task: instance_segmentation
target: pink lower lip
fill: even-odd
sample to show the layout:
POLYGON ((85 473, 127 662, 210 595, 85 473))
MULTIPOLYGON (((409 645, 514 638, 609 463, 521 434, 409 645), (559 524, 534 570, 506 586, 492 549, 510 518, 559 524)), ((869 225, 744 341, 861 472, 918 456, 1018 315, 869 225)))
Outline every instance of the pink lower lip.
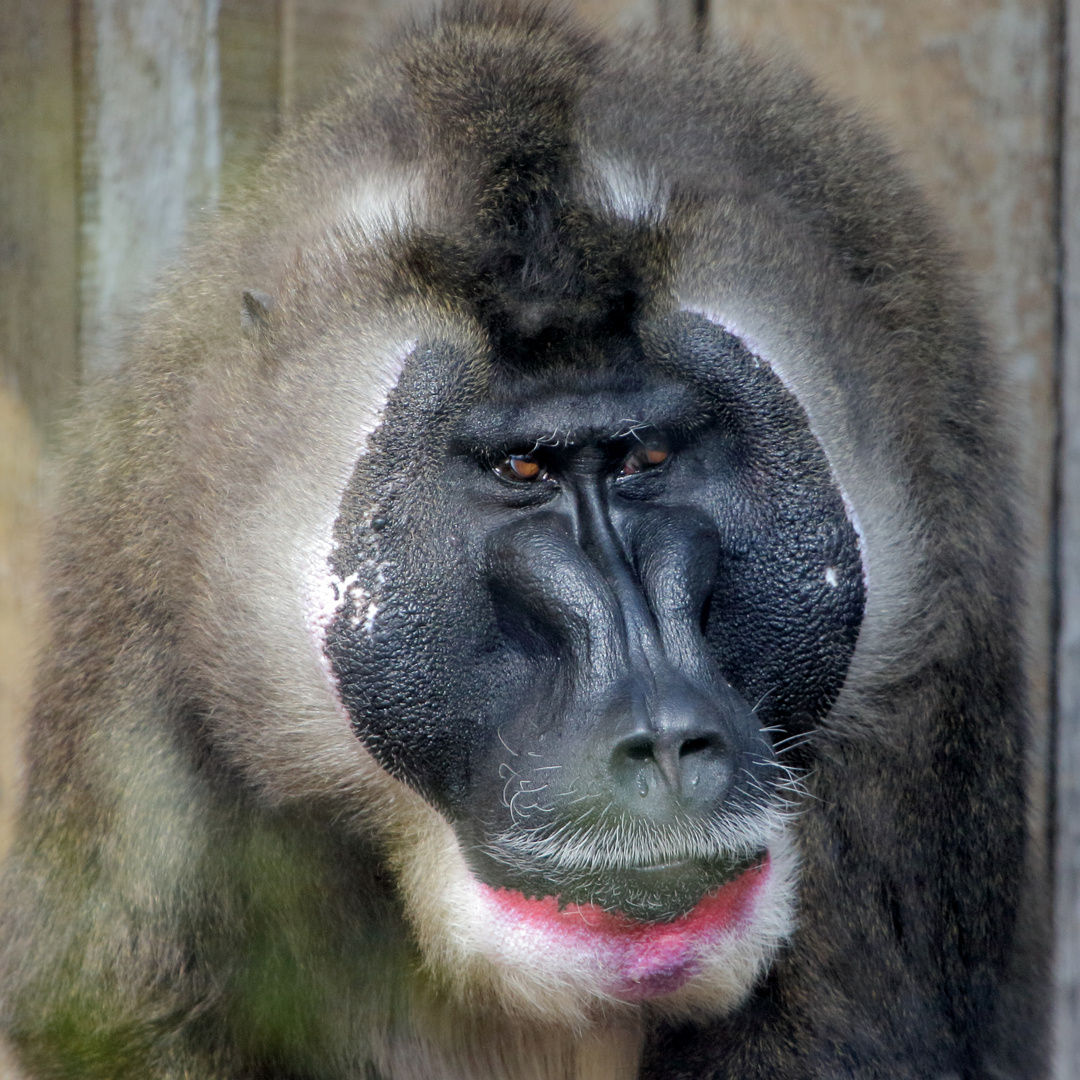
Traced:
POLYGON ((561 908, 555 896, 533 900, 514 890, 482 888, 504 919, 554 950, 569 948, 588 951, 608 976, 608 993, 627 1001, 641 1000, 673 992, 686 983, 699 969, 702 952, 718 938, 737 929, 746 921, 754 896, 768 875, 770 864, 767 854, 763 860, 705 897, 691 911, 668 923, 648 923, 590 904, 568 904, 561 908))

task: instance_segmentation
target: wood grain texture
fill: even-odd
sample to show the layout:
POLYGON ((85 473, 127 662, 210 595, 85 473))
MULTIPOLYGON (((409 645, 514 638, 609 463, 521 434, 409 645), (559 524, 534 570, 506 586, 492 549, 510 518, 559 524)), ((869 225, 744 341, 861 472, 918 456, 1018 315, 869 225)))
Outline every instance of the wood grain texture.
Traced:
POLYGON ((1059 632, 1057 658, 1056 827, 1056 941, 1055 1080, 1071 1080, 1080 1074, 1080 12, 1074 2, 1068 9, 1066 54, 1068 58, 1062 131, 1062 257, 1060 379, 1060 435, 1058 579, 1059 632))
POLYGON ((220 161, 216 35, 217 0, 78 0, 82 154, 81 163, 80 353, 83 370, 107 368, 115 362, 114 339, 126 313, 148 289, 181 242, 193 214, 215 201, 220 161))
POLYGON ((26 402, 40 422, 45 422, 70 395, 76 383, 76 277, 76 150, 73 31, 70 5, 56 0, 6 0, 0 8, 0 370, 4 383, 26 402))

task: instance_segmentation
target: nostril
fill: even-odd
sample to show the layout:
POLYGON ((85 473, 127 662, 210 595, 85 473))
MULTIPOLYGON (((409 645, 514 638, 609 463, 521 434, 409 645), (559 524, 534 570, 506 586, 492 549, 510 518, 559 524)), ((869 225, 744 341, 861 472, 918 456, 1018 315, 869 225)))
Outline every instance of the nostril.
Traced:
POLYGON ((707 635, 708 625, 711 611, 712 601, 712 594, 711 592, 705 597, 700 614, 700 632, 703 638, 707 635))
POLYGON ((619 741, 614 748, 613 760, 638 764, 649 762, 663 763, 680 761, 698 756, 721 755, 725 752, 726 744, 719 734, 707 733, 696 736, 684 737, 676 733, 661 731, 635 734, 619 741))
POLYGON ((622 807, 635 813, 659 814, 683 813, 717 804, 731 785, 734 774, 734 750, 722 732, 705 729, 698 718, 680 718, 653 716, 654 728, 641 728, 624 734, 609 744, 608 777, 611 792, 622 807))
POLYGON ((645 736, 626 741, 621 749, 628 760, 636 762, 644 762, 654 759, 655 746, 653 738, 645 736))
POLYGON ((698 737, 685 740, 679 748, 679 757, 682 758, 693 755, 705 753, 711 750, 721 750, 720 739, 707 737, 698 737))

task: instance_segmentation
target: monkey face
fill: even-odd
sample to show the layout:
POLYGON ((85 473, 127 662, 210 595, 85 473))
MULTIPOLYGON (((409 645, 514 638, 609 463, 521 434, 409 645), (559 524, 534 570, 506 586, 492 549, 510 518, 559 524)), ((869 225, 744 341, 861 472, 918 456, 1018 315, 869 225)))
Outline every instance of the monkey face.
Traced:
POLYGON ((824 456, 797 401, 769 369, 730 334, 698 315, 682 313, 654 320, 633 337, 609 341, 580 358, 573 372, 500 373, 496 363, 478 379, 476 361, 450 343, 417 344, 343 496, 328 564, 334 596, 319 627, 319 646, 356 736, 384 771, 421 796, 451 826, 475 909, 482 911, 500 964, 537 970, 530 949, 599 999, 728 1002, 752 983, 790 918, 783 790, 788 771, 772 741, 804 732, 825 714, 843 682, 862 618, 864 591, 858 540, 824 456))

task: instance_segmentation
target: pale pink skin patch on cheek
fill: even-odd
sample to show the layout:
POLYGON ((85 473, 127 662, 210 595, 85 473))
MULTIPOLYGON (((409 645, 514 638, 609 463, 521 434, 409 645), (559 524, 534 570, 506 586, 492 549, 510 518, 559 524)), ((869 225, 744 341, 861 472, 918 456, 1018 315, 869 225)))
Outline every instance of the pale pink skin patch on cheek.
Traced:
POLYGON ((639 1001, 674 992, 687 983, 700 969, 700 957, 722 937, 737 933, 750 919, 755 896, 769 877, 771 866, 768 857, 700 901, 691 911, 668 923, 647 923, 588 904, 568 904, 560 909, 557 898, 530 899, 515 890, 481 888, 502 933, 515 940, 515 945, 538 958, 572 952, 578 957, 588 956, 603 974, 605 992, 623 1001, 639 1001))

